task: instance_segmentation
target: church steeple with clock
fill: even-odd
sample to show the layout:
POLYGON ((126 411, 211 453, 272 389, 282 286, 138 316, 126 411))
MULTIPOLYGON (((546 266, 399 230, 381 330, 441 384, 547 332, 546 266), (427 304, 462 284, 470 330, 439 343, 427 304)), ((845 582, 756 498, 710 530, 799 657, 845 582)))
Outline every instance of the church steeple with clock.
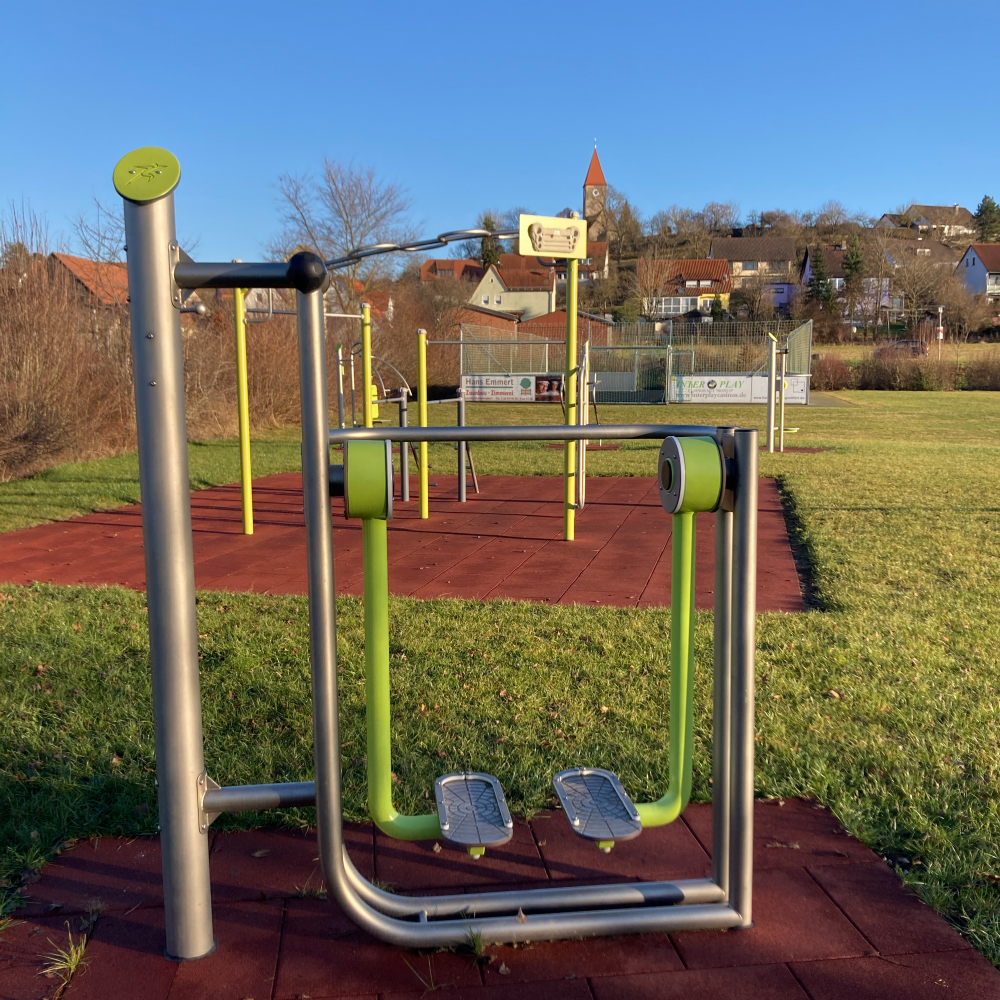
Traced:
POLYGON ((595 146, 584 184, 583 215, 588 224, 588 239, 599 240, 607 237, 607 228, 605 218, 607 203, 607 182, 604 176, 595 146))

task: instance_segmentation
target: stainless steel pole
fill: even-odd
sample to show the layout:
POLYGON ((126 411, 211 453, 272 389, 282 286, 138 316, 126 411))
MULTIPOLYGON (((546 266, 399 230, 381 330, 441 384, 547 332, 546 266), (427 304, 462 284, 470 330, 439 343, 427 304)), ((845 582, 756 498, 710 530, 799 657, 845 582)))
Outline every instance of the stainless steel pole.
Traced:
MULTIPOLYGON (((714 633, 713 746, 712 751, 713 773, 712 795, 713 817, 713 847, 712 851, 713 879, 728 895, 729 876, 731 791, 731 645, 732 640, 733 514, 731 510, 720 509, 715 515, 715 558, 714 633)), ((720 428, 723 456, 732 460, 734 453, 733 428, 720 428)))
POLYGON ((776 357, 777 341, 773 334, 768 334, 768 386, 766 443, 768 452, 773 453, 774 449, 774 442, 776 375, 776 357))
POLYGON ((779 451, 783 453, 784 449, 785 421, 785 400, 786 382, 787 348, 781 352, 780 359, 779 414, 779 451))
MULTIPOLYGON (((458 465, 458 502, 463 503, 467 502, 466 463, 466 444, 464 440, 457 441, 458 465)), ((457 423, 458 427, 464 427, 466 422, 465 400, 463 391, 460 386, 457 402, 457 423)))
POLYGON ((319 842, 322 854, 324 845, 340 853, 343 844, 338 812, 335 824, 324 821, 331 810, 330 792, 339 799, 339 766, 338 715, 336 691, 336 632, 333 539, 327 463, 327 400, 322 290, 309 293, 297 292, 303 469, 303 499, 307 536, 307 560, 314 741, 314 759, 319 842))
POLYGON ((342 352, 342 345, 337 345, 337 379, 338 401, 338 421, 340 429, 345 427, 344 375, 344 370, 342 352))
POLYGON ((163 884, 167 958, 191 961, 214 951, 209 870, 207 824, 202 823, 201 798, 206 788, 201 709, 179 296, 175 299, 171 272, 179 253, 175 233, 173 185, 153 200, 133 201, 129 178, 168 157, 175 166, 177 161, 166 150, 145 149, 126 155, 115 172, 116 189, 123 195, 142 513, 163 884))
MULTIPOLYGON (((400 498, 402 502, 408 502, 410 498, 409 492, 409 444, 405 441, 399 441, 400 455, 400 498)), ((408 395, 409 391, 405 386, 400 388, 399 413, 399 427, 408 427, 408 395)))
POLYGON ((758 431, 738 429, 735 433, 735 460, 736 472, 733 553, 732 689, 731 830, 729 892, 730 905, 740 914, 742 928, 752 925, 753 808, 754 804, 754 745, 755 646, 758 456, 758 431))

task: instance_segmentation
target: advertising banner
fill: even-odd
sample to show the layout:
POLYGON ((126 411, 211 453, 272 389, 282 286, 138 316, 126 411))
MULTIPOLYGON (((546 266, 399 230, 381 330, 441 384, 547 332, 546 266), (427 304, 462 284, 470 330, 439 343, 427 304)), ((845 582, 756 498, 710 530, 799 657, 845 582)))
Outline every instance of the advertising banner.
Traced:
POLYGON ((461 387, 467 401, 500 402, 560 402, 563 374, 546 375, 542 374, 494 374, 476 375, 462 375, 461 387))
MULTIPOLYGON (((680 402, 729 404, 750 403, 766 404, 768 380, 766 375, 727 374, 703 374, 699 375, 682 375, 670 376, 670 402, 680 402)), ((808 400, 809 375, 787 375, 785 381, 785 404, 806 404, 808 400)))

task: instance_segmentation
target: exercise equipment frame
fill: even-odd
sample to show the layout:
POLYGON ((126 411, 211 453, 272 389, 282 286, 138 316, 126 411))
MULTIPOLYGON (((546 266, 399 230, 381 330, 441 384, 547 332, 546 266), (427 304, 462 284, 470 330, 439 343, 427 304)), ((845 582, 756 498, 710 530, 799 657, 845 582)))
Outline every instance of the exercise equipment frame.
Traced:
POLYGON ((342 814, 333 539, 328 465, 330 440, 453 441, 454 427, 362 428, 329 430, 323 295, 329 273, 317 255, 299 252, 284 264, 180 263, 175 235, 173 191, 181 174, 175 158, 164 150, 149 147, 126 155, 115 170, 115 185, 125 202, 131 330, 142 501, 167 956, 178 961, 201 958, 214 951, 207 833, 213 818, 224 812, 315 804, 321 861, 330 895, 356 924, 385 941, 408 947, 455 947, 477 936, 484 944, 645 932, 751 926, 758 431, 683 425, 468 427, 462 433, 467 441, 512 440, 656 439, 712 435, 719 441, 726 463, 726 490, 716 520, 713 746, 713 845, 711 878, 422 897, 403 897, 379 890, 356 871, 345 849, 342 814), (315 781, 220 788, 208 775, 204 762, 180 318, 179 288, 279 287, 296 289, 302 424, 303 498, 306 524, 315 781), (127 175, 138 174, 146 186, 134 191, 127 175))

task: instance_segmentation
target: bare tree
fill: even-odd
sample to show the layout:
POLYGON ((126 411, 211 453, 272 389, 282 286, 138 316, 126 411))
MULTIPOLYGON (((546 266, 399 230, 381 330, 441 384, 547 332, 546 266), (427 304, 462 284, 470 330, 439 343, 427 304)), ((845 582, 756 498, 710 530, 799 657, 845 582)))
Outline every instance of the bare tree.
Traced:
POLYGON ((734 202, 710 202, 705 205, 700 213, 704 221, 705 226, 712 232, 723 232, 738 226, 740 221, 740 206, 734 202))
MULTIPOLYGON (((283 231, 269 248, 273 256, 282 258, 304 246, 326 259, 340 257, 353 249, 379 242, 402 242, 414 237, 405 220, 411 203, 402 188, 379 178, 372 167, 360 167, 325 159, 320 176, 284 174, 279 178, 280 208, 283 231)), ((331 288, 343 312, 356 312, 372 283, 390 273, 397 264, 389 255, 373 257, 338 271, 331 288)))
POLYGON ((915 329, 925 311, 937 305, 944 278, 947 274, 929 258, 918 254, 906 244, 916 241, 897 241, 902 245, 891 253, 894 266, 892 277, 892 283, 898 292, 902 294, 904 302, 904 311, 910 326, 915 329))
POLYGON ((95 197, 92 216, 88 217, 81 212, 73 222, 73 229, 77 242, 85 257, 94 261, 107 263, 125 261, 125 238, 124 219, 121 204, 112 209, 95 197))
POLYGON ((606 201, 604 230, 615 260, 619 265, 624 257, 633 257, 637 255, 642 236, 642 215, 623 193, 609 185, 606 201))
POLYGON ((632 290, 639 300, 641 314, 647 319, 653 319, 658 313, 658 299, 665 295, 668 285, 668 277, 673 266, 670 261, 658 258, 642 257, 637 260, 635 273, 631 277, 632 290))
POLYGON ((731 297, 731 308, 739 315, 745 310, 746 318, 750 320, 764 320, 772 318, 775 312, 773 298, 769 285, 771 279, 758 272, 752 276, 743 278, 740 287, 734 290, 731 297))

